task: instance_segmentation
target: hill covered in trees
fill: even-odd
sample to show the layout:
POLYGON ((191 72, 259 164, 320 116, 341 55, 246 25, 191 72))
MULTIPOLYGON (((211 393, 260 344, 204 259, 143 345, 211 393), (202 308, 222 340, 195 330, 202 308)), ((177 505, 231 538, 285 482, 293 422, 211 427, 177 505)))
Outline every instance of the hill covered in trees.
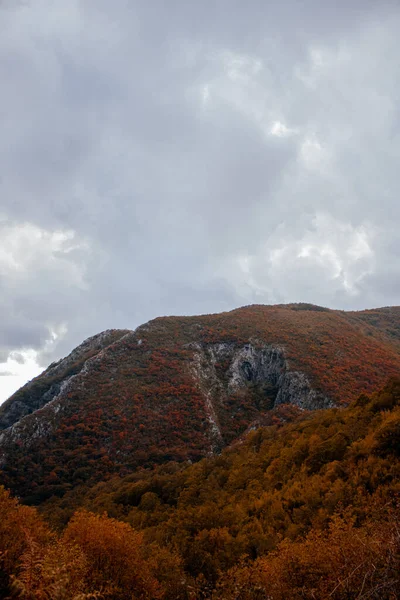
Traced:
POLYGON ((288 406, 281 407, 270 424, 250 432, 219 454, 205 458, 194 464, 171 462, 82 488, 80 495, 65 494, 42 505, 41 517, 35 508, 20 505, 3 489, 0 493, 0 595, 23 598, 66 599, 100 598, 122 600, 127 598, 177 600, 247 600, 354 599, 394 600, 400 596, 400 532, 399 528, 400 456, 400 380, 393 379, 378 393, 360 396, 347 407, 337 407, 311 412, 288 406))
POLYGON ((31 505, 76 493, 115 475, 126 476, 141 468, 147 468, 173 461, 185 463, 214 455, 239 440, 247 432, 262 425, 293 419, 304 411, 344 406, 353 401, 361 394, 374 392, 391 377, 400 375, 399 307, 352 313, 331 310, 306 304, 279 306, 249 306, 226 313, 193 317, 165 317, 156 319, 134 330, 110 330, 87 340, 64 359, 50 366, 44 373, 22 388, 0 408, 0 482, 31 505))

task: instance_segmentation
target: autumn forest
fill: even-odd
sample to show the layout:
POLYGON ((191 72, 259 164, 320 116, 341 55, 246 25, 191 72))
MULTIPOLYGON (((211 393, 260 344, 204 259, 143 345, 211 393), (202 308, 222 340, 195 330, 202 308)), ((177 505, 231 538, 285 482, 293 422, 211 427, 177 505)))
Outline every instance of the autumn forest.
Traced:
POLYGON ((206 600, 367 600, 393 600, 400 597, 400 308, 348 313, 307 305, 253 306, 218 315, 157 319, 133 331, 115 329, 90 339, 15 394, 0 409, 0 597, 45 600, 123 599, 206 600))

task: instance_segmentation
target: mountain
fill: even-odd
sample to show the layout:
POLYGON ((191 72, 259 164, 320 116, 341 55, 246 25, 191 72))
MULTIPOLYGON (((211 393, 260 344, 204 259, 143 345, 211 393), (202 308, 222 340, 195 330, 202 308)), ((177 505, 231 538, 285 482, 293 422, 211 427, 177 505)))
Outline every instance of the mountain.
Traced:
POLYGON ((88 339, 67 357, 49 366, 47 370, 18 391, 0 409, 0 481, 27 502, 40 503, 52 496, 60 497, 76 488, 89 486, 115 474, 124 476, 137 469, 171 461, 195 461, 218 453, 248 431, 276 419, 293 419, 303 411, 346 405, 364 393, 368 394, 379 388, 392 376, 400 376, 400 307, 358 312, 335 311, 307 304, 272 306, 251 306, 220 314, 195 317, 163 317, 154 320, 134 330, 110 330, 88 339), (293 405, 289 413, 282 405, 293 405))

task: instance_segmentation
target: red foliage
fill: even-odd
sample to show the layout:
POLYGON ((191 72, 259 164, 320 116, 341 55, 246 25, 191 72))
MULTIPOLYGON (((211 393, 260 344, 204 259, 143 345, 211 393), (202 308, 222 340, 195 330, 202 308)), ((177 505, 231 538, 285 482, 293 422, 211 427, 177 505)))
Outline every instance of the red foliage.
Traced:
MULTIPOLYGON (((101 360, 95 360, 85 376, 69 392, 60 413, 56 418, 46 406, 43 410, 44 418, 54 418, 57 426, 52 433, 29 442, 29 451, 19 438, 6 449, 7 458, 0 480, 30 503, 39 503, 52 496, 62 496, 73 487, 89 484, 115 474, 125 475, 139 467, 150 467, 165 461, 194 461, 210 453, 211 445, 205 399, 195 382, 189 367, 193 355, 192 342, 203 344, 226 341, 241 345, 253 338, 284 347, 290 369, 305 372, 314 386, 339 403, 346 404, 363 393, 368 393, 380 387, 390 375, 400 375, 400 359, 396 346, 392 344, 394 324, 388 335, 385 330, 374 336, 361 331, 360 318, 354 314, 300 305, 282 307, 250 306, 227 313, 206 316, 156 319, 139 331, 123 338, 102 351, 101 360)), ((251 391, 231 395, 221 411, 221 429, 225 444, 229 443, 243 433, 263 412, 255 403, 251 391)), ((229 366, 221 362, 216 366, 223 374, 229 366)))

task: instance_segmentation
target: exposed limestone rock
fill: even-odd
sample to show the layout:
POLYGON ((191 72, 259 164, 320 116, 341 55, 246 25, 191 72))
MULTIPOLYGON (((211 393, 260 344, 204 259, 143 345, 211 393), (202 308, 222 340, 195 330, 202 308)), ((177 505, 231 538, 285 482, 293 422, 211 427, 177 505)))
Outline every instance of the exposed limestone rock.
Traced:
POLYGON ((293 404, 303 409, 310 410, 333 407, 334 403, 323 394, 312 389, 310 382, 306 375, 300 372, 286 372, 279 383, 279 390, 275 402, 275 406, 286 403, 293 404))
POLYGON ((63 409, 67 406, 64 400, 65 396, 74 385, 74 381, 82 372, 66 379, 60 383, 51 387, 47 393, 43 395, 44 405, 32 413, 23 416, 8 428, 0 432, 0 466, 2 463, 2 454, 1 447, 6 448, 11 443, 18 441, 27 449, 34 443, 37 438, 45 437, 53 433, 56 428, 63 409))
POLYGON ((199 343, 190 345, 196 349, 193 358, 192 372, 203 394, 205 401, 205 407, 208 421, 210 425, 211 453, 221 449, 223 445, 223 440, 220 426, 214 404, 217 397, 224 391, 221 383, 216 375, 215 366, 218 355, 223 355, 225 350, 222 344, 216 345, 216 348, 210 348, 204 353, 199 343))
POLYGON ((85 365, 92 358, 97 356, 111 344, 122 339, 131 332, 127 330, 107 330, 89 338, 72 351, 68 356, 52 364, 38 377, 29 382, 18 391, 0 407, 0 430, 9 428, 23 418, 33 413, 55 400, 63 391, 67 382, 85 369, 85 365))
POLYGON ((309 410, 332 407, 334 403, 321 393, 313 389, 307 376, 303 372, 290 372, 283 347, 263 343, 258 340, 252 340, 247 344, 239 347, 236 343, 192 344, 188 346, 194 350, 192 372, 205 399, 206 407, 210 429, 211 448, 214 452, 222 447, 223 441, 219 414, 231 395, 249 388, 256 390, 259 397, 265 396, 266 402, 258 408, 267 410, 281 404, 288 403, 309 410))
POLYGON ((273 386, 278 385, 287 367, 283 348, 278 346, 250 343, 239 349, 234 349, 229 374, 228 392, 232 392, 239 388, 247 386, 249 383, 258 384, 268 383, 273 386))

